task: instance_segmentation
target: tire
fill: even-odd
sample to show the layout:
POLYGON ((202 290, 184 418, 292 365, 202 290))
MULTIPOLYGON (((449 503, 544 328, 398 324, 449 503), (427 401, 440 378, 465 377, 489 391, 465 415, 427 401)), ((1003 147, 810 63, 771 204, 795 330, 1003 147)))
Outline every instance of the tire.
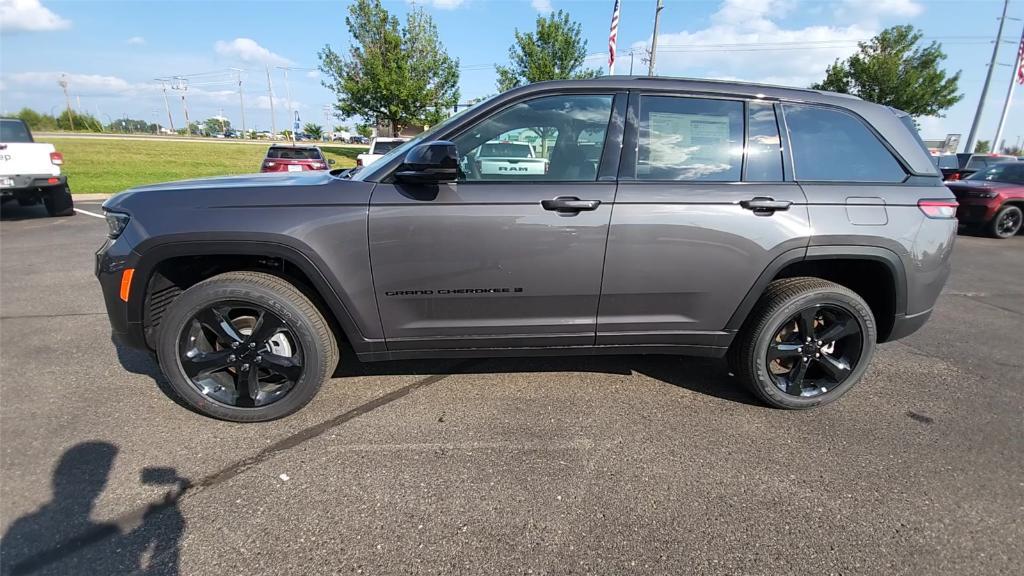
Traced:
POLYGON ((778 280, 770 284, 743 325, 729 352, 729 361, 734 374, 761 400, 770 406, 786 409, 806 409, 833 402, 851 389, 862 377, 873 356, 877 332, 874 316, 866 302, 854 292, 840 285, 819 278, 800 277, 778 280), (859 330, 858 334, 837 338, 831 342, 807 341, 799 331, 800 321, 791 322, 805 311, 816 320, 810 322, 812 337, 828 336, 829 330, 846 328, 859 330), (831 381, 825 364, 846 368, 844 379, 831 381), (770 345, 775 350, 785 348, 794 356, 772 361, 768 359, 770 345), (788 393, 787 377, 790 382, 807 382, 807 388, 799 395, 788 393), (808 363, 799 379, 794 372, 779 374, 787 365, 798 371, 800 361, 808 363), (785 340, 781 339, 788 326, 796 327, 785 340), (829 320, 844 317, 849 319, 845 322, 829 320), (813 382, 823 382, 822 386, 813 386, 813 382), (815 375, 822 375, 820 379, 810 378, 815 375))
POLYGON ((1013 205, 1004 205, 996 214, 986 227, 986 231, 990 236, 1000 239, 1006 239, 1014 236, 1020 231, 1024 220, 1024 216, 1020 207, 1013 205))
MULTIPOLYGON (((277 419, 295 412, 310 402, 333 372, 339 357, 338 347, 332 332, 323 316, 311 301, 290 283, 278 277, 258 272, 231 272, 209 278, 187 289, 169 306, 161 322, 157 343, 158 360, 172 390, 186 404, 200 413, 213 418, 237 422, 257 422, 277 419), (209 390, 205 392, 187 375, 183 362, 189 360, 183 353, 182 346, 194 342, 195 337, 185 337, 199 326, 196 315, 227 303, 238 307, 255 306, 269 313, 282 323, 282 330, 297 349, 302 361, 293 384, 281 397, 265 405, 244 406, 212 396, 209 390)), ((236 382, 233 389, 238 400, 242 398, 237 379, 243 366, 241 358, 233 365, 216 373, 218 378, 236 382)), ((249 336, 243 333, 235 319, 231 321, 237 335, 254 338, 260 323, 251 326, 249 336)), ((264 370, 256 379, 256 389, 265 384, 259 379, 276 376, 264 370)), ((256 355, 251 366, 267 366, 267 360, 256 355)), ((221 354, 234 351, 224 346, 210 354, 221 354)), ((282 358, 272 355, 268 347, 261 353, 268 358, 282 358)), ((245 350, 246 346, 243 341, 238 349, 245 350)), ((202 378, 212 378, 208 373, 202 378)), ((229 393, 221 389, 220 394, 229 393)))
POLYGON ((58 187, 54 188, 47 191, 44 197, 44 204, 49 216, 53 217, 60 216, 70 216, 75 215, 73 201, 68 185, 58 187))

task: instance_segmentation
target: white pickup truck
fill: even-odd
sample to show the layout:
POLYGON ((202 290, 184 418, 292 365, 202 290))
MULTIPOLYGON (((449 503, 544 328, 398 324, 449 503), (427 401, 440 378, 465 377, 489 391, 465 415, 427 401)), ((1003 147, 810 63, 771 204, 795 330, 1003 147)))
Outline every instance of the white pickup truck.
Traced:
POLYGON ((356 162, 358 166, 367 166, 376 161, 396 147, 409 140, 408 138, 392 137, 379 137, 371 140, 367 153, 357 155, 356 162))
POLYGON ((0 118, 0 203, 15 199, 21 206, 28 206, 43 202, 49 216, 66 216, 74 214, 73 203, 66 177, 61 174, 62 156, 51 143, 35 143, 28 127, 22 120, 0 118))

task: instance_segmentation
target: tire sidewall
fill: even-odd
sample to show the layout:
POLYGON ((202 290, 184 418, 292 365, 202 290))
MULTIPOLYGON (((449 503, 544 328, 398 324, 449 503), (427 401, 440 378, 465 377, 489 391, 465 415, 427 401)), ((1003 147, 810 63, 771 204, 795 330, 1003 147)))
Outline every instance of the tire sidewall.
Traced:
POLYGON ((877 332, 873 314, 864 302, 843 292, 825 290, 806 293, 796 297, 776 310, 765 323, 765 328, 755 339, 753 356, 750 360, 753 364, 751 372, 757 381, 752 384, 757 386, 769 402, 775 406, 787 408, 808 408, 828 403, 837 399, 858 383, 869 365, 873 356, 877 332), (816 305, 839 307, 849 313, 859 324, 863 340, 861 354, 856 366, 845 382, 820 395, 806 398, 789 395, 778 389, 770 376, 767 358, 768 348, 775 335, 785 322, 801 310, 816 305))
POLYGON ((1012 237, 1019 233, 1024 223, 1024 212, 1019 207, 1012 205, 1002 207, 993 219, 990 230, 993 236, 1002 239, 1007 239, 1012 237), (1010 234, 1003 234, 999 232, 999 222, 1005 217, 1007 213, 1015 210, 1018 214, 1018 227, 1010 234))
POLYGON ((320 349, 310 322, 298 308, 274 292, 258 286, 229 281, 216 281, 196 285, 180 295, 168 309, 161 322, 157 353, 160 364, 173 390, 190 406, 201 413, 215 418, 241 422, 272 420, 290 414, 308 403, 318 391, 327 351, 320 349), (178 345, 185 323, 203 308, 221 301, 237 301, 250 303, 266 308, 281 317, 302 347, 304 365, 302 375, 291 391, 281 399, 266 406, 254 408, 242 408, 220 403, 204 395, 193 385, 182 367, 178 345))

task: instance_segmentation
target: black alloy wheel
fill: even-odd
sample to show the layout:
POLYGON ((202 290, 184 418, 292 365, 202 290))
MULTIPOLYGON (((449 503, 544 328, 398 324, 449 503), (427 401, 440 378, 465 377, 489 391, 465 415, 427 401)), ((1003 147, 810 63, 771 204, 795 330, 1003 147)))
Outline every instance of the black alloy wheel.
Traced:
POLYGON ((863 346, 863 333, 858 320, 848 311, 835 305, 816 305, 801 310, 786 320, 776 331, 768 347, 766 359, 771 380, 780 391, 791 396, 809 398, 823 394, 843 384, 855 370, 860 359, 863 346))
POLYGON ((258 408, 277 402, 289 394, 302 377, 304 366, 304 353, 302 345, 293 328, 278 314, 255 303, 240 301, 220 301, 199 309, 183 326, 178 341, 178 354, 181 367, 194 388, 212 401, 238 408, 258 408))
POLYGON ((1015 206, 1006 206, 999 211, 995 217, 992 227, 993 235, 998 238, 1010 238, 1019 232, 1024 222, 1021 209, 1015 206))

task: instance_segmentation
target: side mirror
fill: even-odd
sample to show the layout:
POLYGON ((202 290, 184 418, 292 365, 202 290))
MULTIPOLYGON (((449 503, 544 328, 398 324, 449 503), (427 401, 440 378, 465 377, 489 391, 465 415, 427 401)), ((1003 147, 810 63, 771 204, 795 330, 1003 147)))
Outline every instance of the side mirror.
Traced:
POLYGON ((434 141, 415 146, 406 155, 395 176, 400 182, 425 184, 453 182, 457 180, 459 169, 459 158, 456 146, 451 141, 434 141))
POLYGON ((335 164, 335 160, 333 159, 328 159, 327 161, 329 165, 331 165, 335 164))

